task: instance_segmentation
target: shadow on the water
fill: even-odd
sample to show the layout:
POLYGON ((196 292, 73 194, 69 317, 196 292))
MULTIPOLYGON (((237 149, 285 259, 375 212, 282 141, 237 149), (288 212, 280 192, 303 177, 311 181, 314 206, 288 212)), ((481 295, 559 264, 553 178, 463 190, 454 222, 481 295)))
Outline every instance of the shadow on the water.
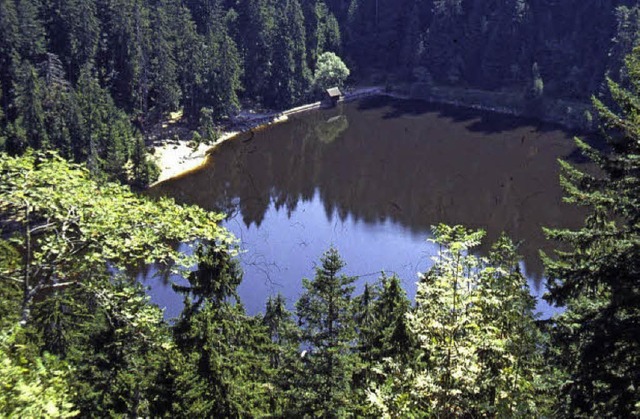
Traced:
POLYGON ((551 132, 562 130, 561 125, 541 122, 535 119, 518 117, 506 118, 503 116, 485 111, 477 111, 480 118, 466 127, 473 132, 478 132, 489 135, 516 130, 523 127, 530 127, 529 135, 538 137, 551 132))
MULTIPOLYGON (((375 226, 389 221, 403 226, 413 234, 426 237, 431 226, 439 223, 458 224, 487 230, 487 243, 493 242, 503 230, 516 240, 525 240, 520 248, 530 277, 541 278, 543 268, 538 256, 538 249, 550 250, 541 227, 572 227, 582 218, 576 209, 562 203, 557 158, 565 155, 575 159, 573 142, 565 133, 548 129, 544 131, 522 119, 470 110, 419 103, 413 112, 409 107, 414 104, 387 98, 371 98, 356 104, 292 117, 289 122, 256 133, 250 141, 243 141, 243 137, 224 143, 212 152, 203 168, 158 185, 150 194, 173 196, 179 202, 197 204, 209 210, 239 213, 247 229, 251 226, 262 227, 269 211, 285 210, 289 215, 318 194, 323 204, 327 221, 317 220, 318 223, 351 220, 375 226), (386 118, 389 114, 421 117, 386 118)), ((311 235, 315 226, 307 226, 311 235)))
MULTIPOLYGON (((575 143, 575 138, 578 138, 583 141, 591 147, 599 152, 606 153, 609 151, 611 146, 604 140, 603 134, 594 132, 592 133, 577 133, 571 138, 575 143)), ((579 165, 582 164, 586 164, 590 163, 590 159, 579 149, 576 146, 571 152, 561 157, 564 160, 570 163, 579 165)))
POLYGON ((444 104, 436 104, 418 100, 397 99, 387 96, 376 96, 360 100, 357 106, 359 111, 385 110, 381 118, 392 119, 407 117, 417 117, 432 113, 456 123, 465 125, 469 131, 490 135, 513 131, 526 126, 530 129, 525 139, 534 139, 538 136, 563 129, 560 125, 543 122, 533 118, 523 117, 513 117, 489 111, 444 104))

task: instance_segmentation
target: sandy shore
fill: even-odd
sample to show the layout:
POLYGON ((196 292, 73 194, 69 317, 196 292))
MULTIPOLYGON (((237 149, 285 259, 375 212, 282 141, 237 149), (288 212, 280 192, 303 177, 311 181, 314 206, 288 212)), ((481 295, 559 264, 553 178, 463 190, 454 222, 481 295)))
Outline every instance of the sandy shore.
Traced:
POLYGON ((251 118, 247 118, 242 120, 235 129, 222 132, 219 138, 212 144, 200 144, 197 149, 193 149, 188 146, 189 141, 185 140, 173 141, 168 140, 158 145, 153 146, 153 155, 161 171, 159 178, 152 186, 166 180, 170 179, 183 173, 197 168, 205 162, 208 151, 242 132, 261 126, 265 126, 286 121, 289 118, 284 114, 274 114, 272 115, 257 115, 251 118))
MULTIPOLYGON (((320 108, 320 102, 305 105, 279 113, 261 114, 241 113, 237 126, 228 131, 224 131, 216 142, 208 145, 202 144, 195 150, 188 146, 189 140, 167 140, 153 146, 153 153, 156 162, 161 170, 158 180, 151 186, 174 177, 182 173, 195 169, 205 162, 207 153, 210 149, 242 132, 261 126, 265 126, 286 121, 289 115, 314 109, 320 108)), ((359 88, 346 94, 345 101, 353 100, 369 95, 382 93, 382 88, 376 86, 359 88)))
POLYGON ((207 151, 216 145, 236 135, 240 131, 233 131, 229 132, 224 132, 214 145, 201 144, 197 149, 193 149, 188 146, 188 141, 182 140, 177 142, 168 142, 162 145, 154 146, 154 150, 153 154, 156 162, 160 168, 161 172, 159 177, 155 184, 174 177, 182 173, 196 168, 204 163, 207 151))

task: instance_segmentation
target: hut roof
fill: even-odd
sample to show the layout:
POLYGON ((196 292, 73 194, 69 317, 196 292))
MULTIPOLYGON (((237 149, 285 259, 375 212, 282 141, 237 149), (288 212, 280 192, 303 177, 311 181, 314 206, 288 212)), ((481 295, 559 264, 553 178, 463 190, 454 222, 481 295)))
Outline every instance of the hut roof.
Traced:
POLYGON ((334 98, 340 98, 342 95, 342 93, 338 87, 334 87, 326 90, 327 93, 329 97, 334 98))

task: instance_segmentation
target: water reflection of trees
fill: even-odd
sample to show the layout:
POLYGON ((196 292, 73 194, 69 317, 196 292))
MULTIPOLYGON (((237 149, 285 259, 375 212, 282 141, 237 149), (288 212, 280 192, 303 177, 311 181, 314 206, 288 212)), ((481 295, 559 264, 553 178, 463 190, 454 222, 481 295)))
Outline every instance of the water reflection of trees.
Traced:
POLYGON ((538 249, 547 248, 540 226, 573 226, 580 218, 574 208, 562 204, 556 159, 571 152, 572 142, 561 132, 551 130, 545 131, 508 119, 508 129, 498 129, 507 117, 468 113, 461 117, 450 109, 444 112, 428 108, 405 115, 395 111, 392 118, 381 118, 390 112, 384 105, 362 111, 350 105, 339 109, 307 114, 280 125, 225 143, 213 152, 205 168, 162 184, 153 193, 168 194, 183 202, 195 203, 205 208, 230 212, 240 212, 245 223, 260 226, 270 205, 292 212, 301 200, 310 200, 318 190, 328 217, 352 218, 369 224, 391 220, 409 228, 416 234, 426 234, 430 226, 442 222, 486 229, 491 243, 502 230, 524 243, 520 249, 531 275, 539 276, 542 269, 537 256, 538 249), (491 136, 469 129, 480 125, 492 128, 491 136))

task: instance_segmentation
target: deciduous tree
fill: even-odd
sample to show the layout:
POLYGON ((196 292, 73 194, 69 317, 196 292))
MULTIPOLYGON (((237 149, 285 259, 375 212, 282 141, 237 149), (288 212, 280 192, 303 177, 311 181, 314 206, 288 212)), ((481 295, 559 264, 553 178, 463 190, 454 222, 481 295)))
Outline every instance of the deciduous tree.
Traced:
POLYGON ((520 417, 538 415, 536 387, 540 379, 542 360, 538 345, 540 341, 535 323, 534 301, 529 292, 525 279, 519 271, 512 243, 504 238, 498 241, 488 259, 478 257, 471 254, 485 233, 481 231, 469 231, 460 226, 451 227, 440 225, 434 229, 434 242, 441 246, 439 254, 434 260, 435 264, 420 280, 416 297, 416 308, 407 315, 409 328, 419 341, 420 361, 404 367, 402 362, 388 362, 383 371, 384 385, 374 386, 369 399, 381 414, 392 416, 396 414, 439 417, 476 416, 520 417))

